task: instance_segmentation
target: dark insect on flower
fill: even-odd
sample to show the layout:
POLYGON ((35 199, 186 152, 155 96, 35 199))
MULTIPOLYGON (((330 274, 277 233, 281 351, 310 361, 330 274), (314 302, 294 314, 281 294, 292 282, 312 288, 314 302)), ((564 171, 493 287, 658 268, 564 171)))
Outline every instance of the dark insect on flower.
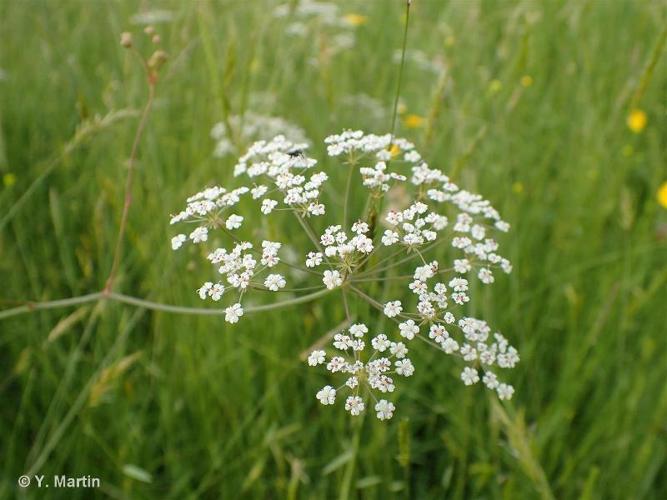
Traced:
POLYGON ((305 158, 304 154, 304 150, 300 148, 294 148, 286 152, 286 154, 293 158, 305 158))

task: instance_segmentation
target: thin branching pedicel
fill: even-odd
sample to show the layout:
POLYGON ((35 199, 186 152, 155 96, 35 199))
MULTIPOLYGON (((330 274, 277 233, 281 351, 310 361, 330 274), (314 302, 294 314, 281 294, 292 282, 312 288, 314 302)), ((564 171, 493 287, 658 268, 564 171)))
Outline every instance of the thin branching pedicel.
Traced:
MULTIPOLYGON (((171 238, 174 251, 187 243, 206 244, 212 237, 227 244, 211 250, 207 257, 219 278, 204 283, 197 291, 201 299, 224 303, 225 320, 236 324, 244 314, 243 300, 251 293, 291 291, 340 290, 349 321, 349 300, 365 303, 391 320, 393 327, 379 333, 371 322, 357 323, 334 336, 331 350, 315 349, 307 359, 310 366, 325 365, 328 371, 343 378, 336 385, 326 385, 315 396, 324 405, 334 404, 340 392, 345 391, 344 407, 355 417, 371 407, 381 421, 393 417, 395 404, 385 398, 395 391, 395 377, 410 377, 416 368, 407 356, 409 346, 416 338, 445 353, 458 357, 464 366, 459 377, 466 386, 482 383, 502 399, 510 399, 515 389, 499 380, 496 370, 514 367, 520 359, 517 352, 500 333, 494 332, 485 321, 465 315, 470 298, 470 280, 475 279, 485 286, 494 282, 497 271, 511 273, 511 263, 498 253, 498 243, 491 237, 494 231, 506 232, 510 228, 488 201, 455 185, 442 171, 430 168, 410 141, 386 135, 365 134, 360 131, 346 131, 325 138, 328 156, 340 160, 344 175, 331 176, 342 181, 344 186, 332 185, 329 174, 317 168, 318 161, 306 155, 307 144, 294 144, 282 136, 253 144, 235 166, 235 176, 243 182, 234 188, 210 187, 188 199, 185 209, 171 218, 171 223, 191 224, 191 228, 171 238), (303 238, 287 232, 279 239, 257 238, 252 241, 236 236, 245 223, 257 228, 260 217, 275 218, 284 214, 296 220, 287 227, 301 229, 303 238), (346 219, 353 209, 328 210, 329 195, 347 192, 345 203, 363 193, 366 199, 364 213, 346 228, 346 219), (349 175, 361 180, 363 192, 349 196, 349 175), (398 294, 387 302, 378 299, 386 290, 398 294), (307 242, 305 248, 299 248, 298 240, 307 242), (446 262, 442 256, 452 254, 446 262)), ((286 227, 276 221, 275 228, 286 227)))
MULTIPOLYGON (((167 54, 162 50, 158 48, 147 58, 135 47, 132 36, 129 32, 122 32, 120 43, 124 48, 132 51, 139 59, 144 69, 148 90, 148 94, 135 135, 127 167, 127 174, 125 184, 125 192, 120 224, 112 261, 112 266, 103 291, 104 295, 109 295, 113 289, 114 283, 121 261, 123 245, 132 197, 133 177, 139 147, 154 101, 156 87, 160 71, 167 59, 167 54)), ((152 26, 147 26, 143 32, 150 38, 152 45, 160 46, 161 41, 160 37, 152 26)))

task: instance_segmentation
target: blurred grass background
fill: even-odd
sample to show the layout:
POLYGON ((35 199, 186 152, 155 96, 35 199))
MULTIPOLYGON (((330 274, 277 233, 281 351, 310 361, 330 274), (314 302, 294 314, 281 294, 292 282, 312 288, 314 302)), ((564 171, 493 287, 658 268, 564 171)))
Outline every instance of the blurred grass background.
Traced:
MULTIPOLYGON (((516 270, 479 296, 475 308, 518 347, 523 361, 510 377, 517 390, 512 404, 499 404, 480 387, 463 388, 455 361, 423 348, 415 355, 416 375, 399 387, 398 412, 388 425, 365 418, 358 452, 354 452, 353 425, 341 407, 321 408, 312 395, 325 383, 324 373, 307 369, 297 355, 342 319, 342 305, 335 298, 250 318, 231 329, 221 319, 177 316, 108 303, 28 314, 0 321, 0 498, 44 498, 43 491, 17 489, 16 478, 25 472, 100 476, 102 490, 49 491, 54 498, 329 498, 348 491, 351 498, 667 498, 667 473, 667 212, 656 197, 660 184, 667 180, 665 34, 667 4, 664 0, 456 1, 414 0, 407 48, 436 63, 430 68, 409 52, 401 95, 400 134, 412 139, 429 163, 489 198, 514 228, 501 244, 516 270), (647 124, 630 129, 625 121, 635 107, 645 113, 647 124)), ((141 148, 119 287, 125 293, 179 305, 200 305, 193 290, 209 276, 195 249, 176 254, 169 249, 168 215, 179 210, 185 197, 206 185, 228 181, 233 158, 214 159, 210 128, 226 115, 251 111, 283 117, 303 127, 321 155, 323 137, 347 127, 385 133, 390 126, 405 8, 402 1, 338 2, 340 15, 355 13, 354 47, 333 53, 334 36, 326 26, 310 25, 306 38, 285 33, 290 18, 274 18, 275 1, 202 2, 28 1, 0 0, 0 218, 0 300, 4 309, 25 300, 51 300, 100 290, 109 272, 122 204, 125 170, 137 119, 124 113, 99 124, 94 116, 141 108, 147 91, 138 63, 118 43, 120 32, 130 30, 147 51, 135 14, 160 9, 170 11, 170 21, 155 25, 170 56, 141 148), (349 96, 380 104, 379 113, 368 112, 349 96), (29 198, 19 199, 41 175, 29 198)))

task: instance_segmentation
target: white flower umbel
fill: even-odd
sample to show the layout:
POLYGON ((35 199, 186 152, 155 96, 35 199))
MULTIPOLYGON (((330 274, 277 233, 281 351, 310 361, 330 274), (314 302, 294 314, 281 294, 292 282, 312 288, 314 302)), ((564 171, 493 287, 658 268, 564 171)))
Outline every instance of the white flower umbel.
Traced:
POLYGON ((489 201, 454 184, 444 172, 429 166, 410 141, 386 135, 366 134, 360 131, 345 131, 324 140, 329 158, 326 171, 318 167, 318 161, 308 155, 308 141, 304 138, 293 143, 283 135, 253 143, 234 166, 235 183, 232 187, 212 186, 188 198, 184 210, 171 217, 171 222, 190 225, 170 240, 174 251, 188 244, 211 245, 207 258, 215 274, 196 290, 200 298, 220 306, 227 323, 240 322, 248 295, 289 296, 261 306, 261 310, 314 299, 326 293, 339 297, 348 322, 354 323, 351 311, 363 311, 366 303, 378 312, 334 335, 331 353, 318 348, 307 357, 309 366, 325 365, 330 374, 343 377, 337 387, 327 385, 317 393, 317 399, 328 406, 335 403, 337 393, 343 391, 344 408, 354 417, 370 410, 381 420, 391 419, 396 407, 386 398, 395 391, 395 378, 412 376, 417 367, 406 355, 419 344, 428 345, 455 357, 463 385, 482 386, 497 393, 499 399, 510 399, 514 393, 512 386, 500 380, 500 371, 513 368, 519 361, 518 351, 481 319, 470 317, 467 311, 479 286, 490 286, 513 267, 500 253, 495 234, 510 230, 489 201), (389 327, 369 338, 369 332, 378 319, 389 320, 389 327))
POLYGON ((291 141, 298 143, 308 143, 304 132, 300 127, 282 118, 248 111, 243 116, 233 115, 229 117, 228 124, 232 131, 230 132, 225 122, 216 123, 211 130, 211 138, 216 141, 214 156, 220 158, 238 153, 234 138, 235 134, 246 144, 259 139, 269 138, 281 134, 285 136, 291 141))
MULTIPOLYGON (((368 348, 368 338, 369 328, 363 323, 350 325, 346 332, 341 332, 334 335, 332 344, 337 353, 326 361, 324 350, 314 350, 308 358, 308 365, 313 366, 326 363, 326 367, 329 372, 342 375, 341 385, 334 391, 348 390, 352 394, 346 399, 345 408, 354 416, 359 415, 366 407, 363 399, 370 398, 379 404, 376 395, 393 393, 395 388, 393 375, 408 377, 414 373, 414 367, 410 359, 406 358, 407 350, 401 342, 391 342, 385 334, 379 334, 370 339, 370 348, 368 348)), ((389 419, 393 415, 394 405, 383 399, 382 413, 376 408, 378 418, 382 420, 389 419)), ((316 397, 324 404, 332 404, 329 398, 325 398, 321 390, 316 397)))

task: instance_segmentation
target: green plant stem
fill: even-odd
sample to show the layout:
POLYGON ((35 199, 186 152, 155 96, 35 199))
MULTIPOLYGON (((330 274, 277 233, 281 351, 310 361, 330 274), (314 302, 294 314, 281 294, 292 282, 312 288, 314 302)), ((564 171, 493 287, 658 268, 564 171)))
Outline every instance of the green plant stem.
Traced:
POLYGON ((344 286, 342 289, 342 294, 345 312, 347 321, 350 321, 351 317, 348 300, 347 294, 347 290, 344 286))
POLYGON ((363 299, 373 306, 382 310, 382 304, 379 303, 363 292, 356 287, 350 285, 350 289, 353 291, 363 299))
POLYGON ((300 224, 315 247, 319 253, 321 253, 325 262, 330 269, 332 268, 332 264, 328 259, 325 252, 318 239, 309 225, 307 221, 303 218, 295 211, 293 212, 300 224))
POLYGON ((366 412, 362 412, 361 416, 354 420, 352 425, 354 425, 354 432, 352 440, 352 456, 348 462, 345 469, 339 497, 340 500, 348 500, 350 497, 350 493, 359 450, 359 446, 364 417, 366 412))
POLYGON ((397 116, 398 104, 400 94, 402 78, 404 67, 405 58, 407 43, 407 37, 408 31, 411 0, 406 0, 406 14, 401 57, 397 86, 393 109, 391 131, 391 140, 390 144, 393 143, 397 116))
POLYGON ((348 175, 346 185, 344 201, 343 212, 343 229, 347 231, 348 223, 348 204, 349 206, 351 188, 353 173, 354 165, 352 162, 349 167, 348 175))
POLYGON ((132 189, 134 169, 139 146, 155 96, 155 82, 148 78, 148 95, 134 139, 128 164, 128 170, 126 179, 123 209, 111 269, 105 285, 103 293, 109 294, 113 288, 113 284, 120 262, 123 244, 132 197, 132 189))
MULTIPOLYGON (((128 295, 103 291, 65 299, 42 302, 30 302, 14 308, 0 311, 0 320, 14 316, 41 310, 55 309, 104 300, 123 303, 151 310, 179 314, 206 315, 224 315, 224 309, 201 308, 178 306, 151 301, 128 295)), ((323 289, 316 292, 291 299, 268 304, 243 308, 246 314, 268 311, 308 302, 330 293, 329 289, 323 289)))
MULTIPOLYGON (((384 267, 378 268, 379 265, 390 260, 394 257, 403 253, 403 249, 381 260, 374 265, 358 275, 357 278, 372 276, 382 272, 396 267, 421 255, 417 253, 412 253, 406 257, 395 262, 390 265, 384 267)), ((423 254, 445 241, 444 238, 424 247, 423 254)))

